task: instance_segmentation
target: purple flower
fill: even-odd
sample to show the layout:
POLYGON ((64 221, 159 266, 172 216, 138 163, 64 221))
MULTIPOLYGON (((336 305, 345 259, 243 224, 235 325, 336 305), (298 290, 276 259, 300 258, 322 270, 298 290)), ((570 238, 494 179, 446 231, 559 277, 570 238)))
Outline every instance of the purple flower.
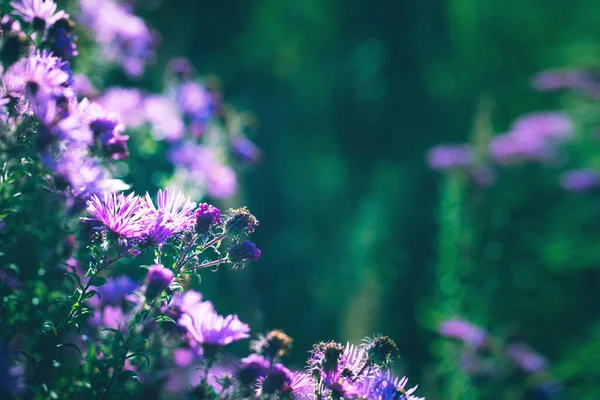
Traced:
POLYGON ((102 201, 97 195, 93 195, 87 203, 87 210, 99 221, 112 232, 123 237, 133 239, 141 239, 147 234, 148 228, 148 218, 147 213, 141 205, 141 199, 132 193, 127 196, 120 194, 105 192, 102 201))
POLYGON ((245 137, 239 136, 231 140, 231 149, 233 154, 240 160, 249 164, 254 164, 258 162, 261 156, 260 151, 256 145, 251 141, 245 137))
POLYGON ((483 330, 476 326, 460 318, 455 318, 442 322, 439 327, 439 333, 443 336, 460 340, 474 347, 480 347, 485 343, 487 336, 483 330))
POLYGON ((174 272, 160 264, 155 264, 149 268, 146 280, 147 280, 146 295, 147 299, 153 299, 169 286, 172 281, 174 277, 174 272))
POLYGON ((112 113, 108 113, 101 109, 99 105, 93 104, 90 111, 89 119, 91 120, 89 124, 95 138, 98 139, 105 153, 115 160, 122 160, 127 158, 129 154, 126 142, 130 137, 122 135, 125 127, 119 121, 117 116, 112 113))
POLYGON ((258 220, 250 213, 246 207, 244 207, 237 209, 229 209, 229 217, 226 222, 225 226, 228 231, 233 234, 238 234, 244 231, 248 234, 253 233, 255 229, 259 224, 258 220))
POLYGON ((104 57, 111 62, 118 62, 129 76, 136 78, 143 74, 146 62, 153 56, 153 36, 142 19, 132 14, 125 6, 118 4, 112 0, 81 0, 82 23, 92 30, 102 49, 104 57))
POLYGON ((408 378, 404 377, 402 378, 394 377, 389 370, 385 372, 378 370, 375 374, 359 381, 356 389, 359 394, 359 397, 382 400, 425 400, 421 397, 417 397, 412 395, 416 390, 417 386, 406 390, 406 385, 408 382, 408 378))
POLYGON ((0 268, 0 284, 6 286, 12 290, 17 291, 23 288, 23 284, 18 280, 12 271, 6 269, 0 268))
POLYGON ((512 134, 522 137, 539 137, 556 141, 561 141, 567 139, 571 134, 573 130, 572 122, 568 116, 559 112, 542 112, 538 113, 527 114, 522 116, 514 122, 511 128, 512 134))
POLYGON ((140 284, 125 275, 117 277, 109 277, 106 284, 96 289, 100 296, 101 297, 93 297, 90 299, 90 303, 97 303, 96 306, 100 306, 100 303, 104 304, 121 305, 126 300, 128 295, 140 287, 140 284))
POLYGON ((172 300, 171 305, 176 311, 177 314, 190 314, 207 315, 215 312, 212 303, 209 301, 202 301, 202 295, 199 293, 192 290, 188 290, 183 294, 178 294, 174 295, 172 300))
POLYGON ((30 101, 35 101, 39 102, 48 101, 48 96, 62 94, 65 86, 70 78, 69 74, 61 68, 63 63, 59 58, 55 57, 44 51, 45 52, 36 52, 16 63, 8 70, 4 76, 4 82, 10 94, 17 97, 25 96, 30 101))
POLYGON ((220 199, 232 197, 235 193, 237 188, 237 181, 235 172, 231 167, 220 164, 215 164, 206 171, 206 178, 207 192, 211 197, 220 199))
POLYGON ((11 1, 10 4, 14 9, 14 14, 20 16, 25 21, 33 24, 34 29, 44 29, 45 27, 53 24, 61 18, 68 18, 68 14, 63 11, 56 12, 57 6, 53 0, 19 0, 17 1, 11 1))
POLYGON ((236 375, 238 379, 242 385, 252 385, 256 382, 259 377, 266 375, 270 367, 270 362, 263 357, 257 354, 251 354, 247 357, 242 359, 236 375))
POLYGON ((104 109, 117 115, 119 119, 125 126, 133 128, 138 128, 145 122, 145 118, 143 110, 143 95, 138 90, 132 89, 127 89, 115 87, 106 90, 98 102, 104 109))
POLYGON ((560 184, 565 190, 579 192, 587 191, 597 187, 600 185, 600 174, 595 171, 587 169, 581 169, 579 170, 573 170, 562 174, 560 178, 560 184))
POLYGON ((202 234, 206 234, 214 224, 218 225, 222 225, 220 209, 206 203, 201 203, 195 212, 196 221, 195 225, 195 229, 196 233, 202 234))
POLYGON ((467 145, 440 145, 430 150, 427 155, 427 162, 430 167, 435 170, 442 171, 453 169, 460 169, 469 167, 473 165, 473 158, 471 150, 467 145))
POLYGON ((314 394, 314 385, 311 377, 307 374, 303 372, 292 372, 290 376, 289 375, 289 380, 284 387, 282 391, 282 396, 287 396, 292 398, 296 398, 296 396, 300 396, 302 398, 306 398, 309 394, 314 394))
POLYGON ((177 57, 170 60, 168 64, 167 70, 172 74, 179 79, 183 81, 187 80, 191 78, 193 72, 193 68, 189 60, 183 57, 177 57))
POLYGON ((270 395, 271 394, 281 393, 291 382, 291 378, 292 374, 291 371, 281 364, 275 363, 269 370, 266 376, 259 378, 258 385, 257 396, 261 396, 264 394, 270 395))
POLYGON ((63 59, 69 59, 78 55, 77 47, 75 43, 77 37, 72 33, 74 29, 74 23, 68 19, 62 18, 57 21, 49 28, 46 40, 46 44, 51 50, 53 54, 63 59))
POLYGON ((202 121, 207 119, 210 115, 211 111, 211 97, 208 91, 197 82, 190 81, 184 83, 178 88, 177 99, 180 108, 189 118, 202 121))
POLYGON ((257 248, 255 244, 248 240, 243 241, 243 242, 233 245, 229 250, 227 254, 227 258, 230 262, 234 264, 243 262, 247 260, 258 260, 261 255, 261 251, 257 248))
POLYGON ((530 349, 529 347, 523 344, 510 344, 506 350, 507 356, 519 367, 525 371, 531 373, 535 373, 542 372, 548 368, 548 362, 544 357, 530 349))
POLYGON ((250 329, 248 325, 241 322, 236 315, 230 315, 224 317, 213 312, 209 312, 205 309, 199 309, 197 310, 192 310, 187 313, 183 314, 179 320, 179 324, 187 329, 193 339, 200 344, 204 346, 211 346, 222 347, 238 340, 248 338, 250 329))
POLYGON ((583 89, 592 84, 593 82, 587 72, 582 70, 568 69, 563 70, 553 70, 543 71, 533 76, 532 81, 534 88, 540 91, 551 91, 565 89, 583 89))
POLYGON ((182 117, 176 104, 168 97, 155 95, 147 98, 144 103, 144 110, 146 119, 152 124, 152 136, 157 140, 162 140, 175 141, 183 138, 185 128, 182 117))
POLYGON ((157 205, 155 206, 149 194, 146 192, 145 202, 148 213, 153 222, 150 227, 148 239, 153 243, 160 246, 175 234, 189 229, 195 225, 195 216, 193 212, 195 204, 179 190, 173 195, 169 195, 168 189, 163 190, 159 190, 157 196, 157 205))

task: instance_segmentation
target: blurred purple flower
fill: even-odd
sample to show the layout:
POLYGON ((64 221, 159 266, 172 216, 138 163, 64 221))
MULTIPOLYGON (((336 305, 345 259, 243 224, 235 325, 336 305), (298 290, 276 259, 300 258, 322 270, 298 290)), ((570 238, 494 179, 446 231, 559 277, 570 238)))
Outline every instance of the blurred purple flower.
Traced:
POLYGON ((231 150, 234 155, 240 160, 249 164, 254 164, 258 162, 261 156, 259 148, 251 141, 245 137, 241 136, 231 139, 231 150))
POLYGON ((117 115, 122 123, 126 126, 132 128, 138 128, 145 122, 145 118, 143 110, 143 95, 137 89, 127 89, 115 87, 106 90, 98 102, 104 109, 117 115))
POLYGON ((0 267, 0 284, 6 286, 12 290, 15 291, 21 290, 23 288, 23 284, 18 280, 12 271, 0 267))
POLYGON ((466 145, 441 145, 431 149, 427 154, 427 162, 430 167, 435 170, 442 171, 453 169, 460 169, 469 167, 473 165, 473 157, 471 149, 466 145))
POLYGON ((147 299, 153 299, 169 286, 172 281, 174 277, 174 273, 170 269, 166 268, 161 264, 156 264, 151 266, 148 271, 146 279, 147 283, 145 294, 146 294, 147 299))
POLYGON ((176 141, 183 138, 185 129, 182 117, 178 107, 169 97, 155 95, 147 98, 144 103, 144 110, 146 119, 152 124, 152 136, 157 140, 161 140, 176 141))
POLYGON ((124 301, 128 299, 128 295, 134 292, 140 287, 140 283, 127 276, 123 275, 118 277, 107 277, 107 283, 104 285, 95 289, 101 296, 89 298, 89 302, 95 307, 99 307, 101 305, 120 305, 124 303, 124 301))
POLYGON ((74 29, 74 23, 67 19, 63 18, 53 24, 48 30, 46 41, 47 46, 49 47, 54 55, 63 59, 70 59, 78 55, 77 47, 75 43, 77 37, 72 33, 74 29))
POLYGON ((266 376, 259 377, 257 385, 257 392, 256 390, 257 397, 261 397, 263 394, 270 395, 282 392, 290 383, 292 374, 290 370, 280 363, 275 363, 267 372, 266 376))
POLYGON ((19 0, 15 1, 11 1, 10 4, 14 9, 14 14, 20 16, 26 22, 32 23, 35 29, 43 29, 48 26, 53 24, 58 20, 62 18, 68 18, 68 14, 63 11, 56 12, 57 6, 53 0, 19 0))
POLYGON ((180 108, 189 118, 202 121, 208 119, 211 113, 211 97, 209 92, 197 82, 190 81, 184 83, 178 88, 177 97, 177 101, 180 108))
POLYGON ((179 367, 186 367, 190 365, 194 360, 196 356, 194 352, 188 349, 178 348, 173 351, 173 363, 179 367))
POLYGON ((249 356, 241 360, 236 375, 242 385, 254 385, 259 377, 266 375, 270 366, 270 362, 263 357, 257 354, 250 354, 249 356))
POLYGON ((241 322, 236 315, 229 315, 226 317, 219 315, 214 312, 210 313, 206 313, 206 309, 199 309, 197 310, 192 310, 182 315, 179 321, 180 325, 187 329, 193 339, 202 345, 209 345, 221 347, 238 340, 248 338, 250 329, 248 325, 241 322))
POLYGON ((600 174, 594 170, 586 169, 580 169, 578 170, 574 170, 563 173, 560 177, 560 184, 565 190, 579 192, 587 191, 597 187, 600 185, 600 174))
POLYGON ((548 368, 548 362, 544 357, 530 349, 529 347, 523 344, 512 344, 507 347, 506 352, 507 356, 519 367, 525 371, 531 373, 537 373, 542 372, 548 368))
POLYGON ((442 322, 439 326, 439 333, 443 336, 460 340, 474 347, 480 347, 485 343, 487 336, 483 330, 476 326, 460 318, 455 318, 442 322))
POLYGON ((109 193, 105 192, 102 201, 97 195, 93 195, 87 203, 87 210, 99 221, 107 228, 114 233, 123 237, 133 239, 140 239, 146 235, 148 230, 148 224, 147 211, 144 210, 141 199, 132 193, 127 196, 121 194, 109 193))
POLYGON ((593 83, 589 75, 586 71, 574 69, 565 69, 561 70, 551 70, 539 72, 532 77, 532 84, 534 88, 540 91, 552 91, 564 89, 583 89, 589 86, 593 83))
POLYGON ((556 141, 562 141, 570 137, 573 130, 572 122, 568 116, 559 112, 541 112, 523 115, 514 122, 511 128, 511 133, 519 137, 525 138, 526 137, 548 139, 556 141))

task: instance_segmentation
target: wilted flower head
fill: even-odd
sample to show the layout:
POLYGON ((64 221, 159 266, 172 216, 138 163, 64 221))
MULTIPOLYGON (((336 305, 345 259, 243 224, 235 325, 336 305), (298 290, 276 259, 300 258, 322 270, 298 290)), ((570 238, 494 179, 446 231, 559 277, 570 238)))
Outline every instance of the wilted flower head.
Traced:
POLYGON ((198 207, 195 212, 196 219, 195 228, 196 233, 203 234, 207 233, 212 225, 222 225, 220 209, 206 203, 201 203, 198 207))
POLYGON ((512 344, 507 347, 506 352, 507 356, 519 367, 525 371, 531 373, 538 373, 547 369, 548 363, 544 357, 534 351, 524 344, 512 344))
POLYGON ((149 299, 153 299, 169 286, 172 281, 174 277, 174 272, 160 264, 151 265, 148 271, 146 281, 147 281, 146 292, 146 297, 149 299))
POLYGON ((10 4, 14 9, 14 14, 20 16, 25 21, 31 23, 35 29, 43 29, 47 26, 54 24, 58 20, 62 18, 68 18, 68 15, 63 11, 56 12, 57 6, 53 0, 19 0, 15 1, 11 1, 10 4))
POLYGON ((257 260, 261 257, 261 252, 256 246, 256 245, 248 240, 242 241, 244 242, 234 244, 229 250, 227 254, 227 260, 234 264, 241 263, 247 260, 257 260))
POLYGON ((392 359, 399 357, 399 351, 395 342, 387 336, 377 335, 374 337, 365 339, 364 347, 370 360, 377 364, 387 365, 394 360, 392 359))
POLYGON ((480 347, 485 343, 487 336, 483 330, 476 326, 460 318, 455 318, 442 322, 439 327, 439 332, 441 336, 458 339, 474 347, 480 347))
POLYGON ((255 229, 259 224, 258 220, 249 212, 249 211, 245 206, 238 209, 229 209, 229 216, 226 222, 225 226, 228 231, 233 234, 237 234, 245 231, 249 234, 253 233, 255 229))
POLYGON ((427 154, 427 162, 430 167, 435 170, 442 171, 453 169, 459 169, 469 167, 473 165, 473 157, 471 149, 466 145, 440 145, 430 150, 427 154))
POLYGON ((578 170, 573 170, 562 174, 560 178, 560 185, 566 190, 577 192, 587 191, 597 187, 600 185, 600 174, 594 170, 586 169, 580 169, 578 170))
POLYGON ((282 357, 286 355, 290 352, 292 346, 293 340, 291 337, 281 330, 273 330, 261 337, 252 344, 252 348, 258 353, 266 356, 267 358, 272 359, 276 357, 282 357))
POLYGON ((87 210, 99 221, 107 228, 115 234, 131 239, 140 239, 146 235, 148 230, 148 225, 147 212, 143 211, 140 198, 136 196, 132 193, 127 196, 120 194, 105 192, 102 201, 97 195, 93 195, 87 203, 87 210))

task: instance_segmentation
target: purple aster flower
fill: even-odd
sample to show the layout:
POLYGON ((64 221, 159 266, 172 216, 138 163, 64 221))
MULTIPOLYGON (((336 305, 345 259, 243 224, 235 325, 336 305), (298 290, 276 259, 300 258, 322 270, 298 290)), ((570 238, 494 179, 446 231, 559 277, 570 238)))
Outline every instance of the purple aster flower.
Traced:
POLYGON ((473 157, 471 149, 466 145, 440 145, 430 150, 427 155, 427 163, 433 170, 444 171, 454 169, 460 169, 469 167, 473 165, 473 157))
POLYGON ((124 275, 117 277, 108 277, 106 284, 96 289, 100 297, 92 297, 89 302, 98 307, 102 304, 121 305, 128 297, 128 295, 134 292, 140 287, 140 283, 124 275))
POLYGON ((171 307, 175 309, 178 315, 185 314, 190 314, 194 313, 200 315, 206 315, 214 313, 214 307, 210 301, 202 301, 203 298, 201 294, 192 290, 188 290, 183 294, 175 294, 171 302, 171 307))
POLYGON ((54 55, 63 59, 70 59, 78 55, 77 47, 75 43, 77 39, 73 32, 74 28, 74 24, 70 19, 62 18, 53 24, 49 29, 45 43, 54 55))
POLYGON ((147 299, 153 299, 169 286, 172 281, 174 277, 174 272, 160 264, 155 264, 150 267, 146 278, 147 282, 146 292, 145 292, 147 299))
POLYGON ((207 192, 211 197, 220 199, 232 197, 235 193, 237 188, 237 181, 235 172, 231 167, 220 164, 216 164, 206 171, 206 178, 207 192))
POLYGON ((314 385, 311 376, 303 372, 292 372, 290 376, 288 381, 281 392, 284 397, 295 398, 307 398, 310 394, 314 394, 314 385))
POLYGON ((17 291, 23 288, 23 284, 18 280, 12 271, 6 269, 0 268, 0 284, 5 286, 9 288, 13 291, 17 291))
POLYGON ((259 223, 255 216, 251 214, 245 206, 238 209, 229 209, 229 216, 225 224, 226 229, 233 234, 238 234, 246 231, 247 234, 252 234, 259 223))
POLYGON ((421 397, 417 397, 412 395, 416 390, 417 386, 406 390, 406 385, 409 379, 405 377, 401 378, 395 377, 388 371, 377 371, 377 373, 370 377, 359 382, 358 388, 359 396, 371 399, 386 400, 425 400, 421 397))
POLYGON ((47 97, 51 95, 58 95, 62 93, 70 78, 68 73, 62 69, 63 63, 59 58, 55 57, 44 51, 34 53, 18 62, 9 69, 4 76, 4 82, 10 94, 17 97, 25 96, 28 100, 47 101, 47 97))
POLYGON ((560 178, 560 184, 565 190, 579 192, 587 191, 595 188, 600 185, 600 174, 594 170, 586 169, 580 169, 578 170, 573 170, 562 174, 560 178))
POLYGON ((97 195, 93 195, 87 203, 87 210, 99 221, 112 232, 123 237, 133 239, 141 239, 147 234, 148 228, 148 216, 142 205, 142 200, 133 193, 126 196, 119 194, 105 192, 102 201, 97 195))
POLYGON ((14 14, 20 16, 23 20, 32 24, 34 28, 40 30, 45 29, 45 27, 53 24, 61 18, 68 18, 68 14, 63 11, 56 12, 57 6, 53 0, 19 0, 15 1, 11 1, 10 4, 14 9, 14 14))
POLYGON ((133 128, 138 128, 145 122, 145 118, 143 110, 143 97, 142 93, 135 89, 127 89, 115 87, 106 90, 98 102, 104 109, 117 115, 119 119, 125 126, 133 128))
POLYGON ((130 77, 136 78, 142 75, 147 61, 153 56, 153 38, 150 31, 142 19, 132 14, 127 7, 110 0, 81 0, 82 23, 93 31, 106 59, 112 62, 118 62, 130 77))
POLYGON ((243 385, 254 385, 258 378, 266 375, 270 367, 270 362, 263 357, 257 354, 251 354, 247 357, 242 359, 236 375, 239 381, 243 385))
POLYGON ((128 136, 122 134, 125 128, 119 121, 115 114, 105 112, 99 105, 93 104, 90 108, 89 115, 90 122, 89 126, 94 136, 100 143, 105 153, 115 160, 121 160, 126 159, 129 155, 127 144, 128 136))
POLYGON ((235 341, 248 338, 250 329, 248 325, 241 322, 237 315, 230 315, 224 317, 213 312, 207 312, 206 308, 205 309, 192 310, 182 315, 179 321, 180 325, 187 329, 193 339, 204 347, 208 346, 223 347, 235 341))
POLYGON ((184 83, 178 88, 177 99, 179 106, 186 116, 195 120, 205 120, 210 116, 211 110, 211 97, 209 92, 197 82, 190 81, 184 83))
POLYGON ((530 349, 529 347, 523 344, 510 344, 506 350, 507 356, 519 367, 525 371, 531 373, 537 373, 542 372, 548 368, 548 362, 544 357, 530 349))
POLYGON ((157 140, 162 140, 175 141, 183 138, 185 128, 182 117, 176 104, 168 97, 155 95, 147 98, 144 103, 144 110, 146 118, 152 125, 152 136, 157 140))
POLYGON ((149 215, 153 221, 150 227, 148 239, 155 244, 160 246, 175 234, 192 228, 196 222, 194 213, 195 203, 193 202, 180 191, 177 192, 173 195, 169 195, 168 189, 163 190, 159 190, 157 196, 157 205, 155 206, 149 194, 146 192, 145 202, 149 215))
POLYGON ((291 382, 292 375, 291 371, 281 364, 276 362, 269 370, 265 376, 259 378, 258 383, 257 396, 259 397, 264 394, 269 395, 283 392, 288 387, 291 382))
POLYGON ((173 75, 177 78, 182 81, 186 81, 190 79, 193 73, 193 68, 189 60, 183 57, 176 57, 169 61, 167 69, 169 73, 173 75))
POLYGON ((559 112, 542 112, 523 115, 514 122, 511 128, 512 134, 522 137, 539 137, 556 141, 561 141, 567 139, 571 134, 573 130, 572 122, 568 116, 559 112))
POLYGON ((445 337, 458 339, 474 347, 480 347, 485 343, 487 336, 483 330, 476 326, 460 318, 455 318, 442 322, 439 327, 439 334, 445 337))
POLYGON ((532 84, 534 88, 540 91, 552 91, 564 89, 584 89, 593 83, 589 75, 586 71, 573 69, 565 69, 563 70, 553 70, 543 71, 533 76, 532 80, 532 84))
POLYGON ((220 209, 206 203, 201 203, 198 207, 195 212, 196 221, 195 225, 195 229, 196 233, 202 234, 206 234, 210 229, 212 225, 222 225, 220 209))
POLYGON ((235 264, 243 262, 247 260, 258 260, 261 255, 261 251, 257 248, 255 244, 248 240, 232 245, 227 254, 227 258, 231 263, 235 264))
POLYGON ((254 164, 258 162, 261 156, 259 148, 251 141, 245 137, 239 136, 231 140, 231 150, 234 155, 240 160, 249 164, 254 164))

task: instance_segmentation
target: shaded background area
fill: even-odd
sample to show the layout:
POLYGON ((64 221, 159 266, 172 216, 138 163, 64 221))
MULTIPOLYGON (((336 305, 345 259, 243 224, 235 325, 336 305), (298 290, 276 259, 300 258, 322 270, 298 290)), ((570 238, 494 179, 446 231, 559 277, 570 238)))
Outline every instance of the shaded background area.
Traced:
MULTIPOLYGON (((237 311, 256 331, 279 327, 295 338, 294 363, 301 365, 312 343, 327 339, 358 341, 373 332, 387 333, 397 341, 403 356, 399 364, 426 396, 434 393, 434 383, 426 384, 435 353, 436 294, 438 290, 438 231, 441 177, 427 168, 423 154, 435 144, 469 141, 481 104, 490 104, 489 123, 494 132, 503 132, 521 113, 570 106, 569 98, 533 92, 529 80, 534 73, 547 68, 596 65, 600 57, 600 7, 596 1, 582 0, 568 5, 558 0, 503 1, 439 0, 361 2, 334 0, 276 1, 230 0, 218 2, 165 2, 151 7, 140 1, 138 10, 162 35, 160 63, 184 54, 203 73, 216 73, 223 79, 226 100, 255 114, 259 123, 253 138, 264 151, 264 162, 244 175, 245 194, 231 204, 246 204, 262 223, 254 238, 264 252, 260 261, 235 274, 204 274, 202 284, 224 311, 237 311)), ((598 288, 598 210, 596 196, 573 198, 555 186, 556 173, 532 166, 507 172, 492 189, 469 194, 469 219, 472 236, 471 279, 459 291, 466 312, 485 326, 534 345, 554 363, 570 358, 578 342, 587 338, 600 314, 598 288)))

